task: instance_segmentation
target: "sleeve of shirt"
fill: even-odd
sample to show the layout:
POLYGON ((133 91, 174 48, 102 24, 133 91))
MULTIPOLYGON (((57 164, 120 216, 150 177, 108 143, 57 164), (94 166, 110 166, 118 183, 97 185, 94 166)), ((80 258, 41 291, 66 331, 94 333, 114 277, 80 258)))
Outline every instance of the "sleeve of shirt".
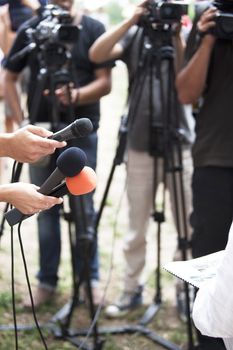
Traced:
POLYGON ((27 64, 27 54, 20 56, 14 56, 26 47, 29 43, 28 36, 27 38, 26 30, 22 28, 18 33, 11 49, 6 59, 4 64, 4 68, 15 73, 20 73, 27 64))
POLYGON ((232 291, 233 287, 233 224, 230 230, 228 243, 223 257, 218 267, 216 276, 212 279, 201 286, 198 292, 194 303, 193 312, 193 319, 196 326, 202 334, 213 337, 228 338, 233 337, 233 295, 232 291))

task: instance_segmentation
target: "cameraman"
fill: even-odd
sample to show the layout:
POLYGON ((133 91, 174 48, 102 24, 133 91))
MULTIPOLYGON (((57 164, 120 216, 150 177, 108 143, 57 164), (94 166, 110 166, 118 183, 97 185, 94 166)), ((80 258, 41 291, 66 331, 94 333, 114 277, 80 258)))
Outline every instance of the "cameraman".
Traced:
MULTIPOLYGON (((99 125, 100 111, 99 99, 110 92, 111 84, 111 70, 112 64, 97 65, 90 62, 88 55, 89 48, 104 31, 103 25, 96 20, 75 11, 72 0, 55 0, 50 3, 59 6, 70 14, 74 26, 81 26, 77 40, 70 51, 72 58, 72 70, 70 74, 73 80, 68 92, 68 86, 59 83, 55 92, 55 101, 51 98, 52 92, 45 96, 36 96, 40 101, 36 122, 51 122, 53 109, 58 103, 59 107, 58 123, 70 124, 70 106, 74 108, 74 119, 85 116, 90 118, 95 129, 88 137, 72 140, 71 144, 82 148, 85 152, 90 166, 95 169, 96 165, 97 143, 97 130, 99 125), (71 94, 71 101, 68 100, 71 94), (44 120, 43 116, 48 116, 44 120)), ((55 207, 49 211, 43 212, 38 216, 40 256, 40 269, 38 274, 39 284, 34 299, 35 306, 38 307, 45 302, 52 299, 58 280, 58 270, 60 259, 61 242, 60 237, 59 208, 55 207)), ((20 113, 19 101, 15 84, 22 69, 28 64, 30 71, 30 78, 28 90, 28 99, 29 117, 34 102, 34 98, 39 85, 38 76, 40 65, 39 58, 36 50, 13 62, 10 57, 28 45, 27 28, 37 28, 42 18, 38 16, 27 22, 19 32, 6 63, 6 84, 8 91, 8 99, 11 107, 18 119, 22 119, 22 113, 20 113)), ((85 218, 81 209, 75 212, 71 211, 75 219, 79 224, 77 235, 90 234, 94 237, 94 220, 95 216, 93 204, 93 194, 89 194, 82 197, 85 205, 85 218), (85 229, 85 220, 87 224, 85 229)), ((44 167, 30 167, 32 182, 38 185, 42 184, 56 166, 56 158, 52 157, 48 165, 44 167)), ((95 242, 95 254, 91 254, 91 278, 94 303, 98 303, 100 296, 98 287, 99 271, 97 247, 97 242, 95 242)), ((77 269, 80 274, 83 264, 81 243, 77 248, 77 269)), ((80 206, 80 198, 71 198, 72 204, 80 206)), ((24 306, 30 306, 27 299, 24 306)), ((50 60, 48 64, 56 64, 50 60)), ((49 89, 49 85, 44 88, 49 89)))
MULTIPOLYGON (((191 216, 191 223, 193 228, 192 245, 192 253, 195 258, 224 249, 226 245, 229 231, 233 217, 233 159, 232 155, 233 143, 233 120, 232 116, 233 104, 233 70, 232 66, 233 58, 233 52, 232 39, 221 39, 212 34, 217 28, 215 20, 218 10, 209 3, 204 3, 197 6, 197 10, 202 13, 196 19, 188 41, 185 65, 177 77, 177 85, 180 101, 184 103, 191 103, 196 104, 201 97, 201 103, 196 119, 196 140, 193 147, 194 171, 192 183, 193 195, 193 212, 191 216)), ((223 345, 214 340, 201 338, 202 349, 223 349, 223 345)), ((233 12, 232 0, 221 0, 215 3, 225 12, 233 12)))
MULTIPOLYGON (((99 63, 107 59, 121 59, 126 63, 129 76, 129 109, 133 104, 137 104, 137 108, 129 117, 129 121, 127 159, 127 193, 129 205, 129 230, 125 238, 124 252, 126 265, 124 280, 123 292, 114 305, 110 305, 106 310, 107 317, 118 317, 123 315, 142 303, 142 273, 145 265, 146 247, 146 235, 150 217, 154 208, 155 193, 159 183, 162 181, 163 163, 159 158, 157 164, 155 157, 150 155, 149 135, 151 126, 150 123, 150 85, 151 71, 147 72, 144 85, 139 85, 138 72, 141 70, 145 71, 148 67, 140 65, 141 55, 143 55, 144 35, 143 28, 135 26, 144 15, 147 16, 147 7, 150 1, 144 1, 137 6, 132 16, 114 29, 106 33, 97 40, 90 50, 90 58, 95 62, 99 63), (137 102, 133 90, 140 88, 140 97, 137 102)), ((190 204, 191 200, 189 196, 190 191, 191 165, 190 149, 189 144, 183 154, 186 163, 184 175, 187 198, 189 202, 187 208, 190 209, 190 204)), ((178 68, 183 57, 184 43, 180 31, 181 23, 177 23, 179 28, 174 33, 173 41, 175 49, 176 63, 176 67, 178 68)), ((160 83, 157 73, 153 72, 153 85, 155 88, 153 91, 153 101, 155 113, 161 111, 160 92, 160 83)), ((175 213, 174 198, 172 188, 172 174, 167 175, 167 184, 171 197, 172 208, 175 213)), ((166 79, 169 70, 163 66, 162 71, 163 79, 166 79)), ((178 109, 178 105, 175 105, 173 111, 178 109)))

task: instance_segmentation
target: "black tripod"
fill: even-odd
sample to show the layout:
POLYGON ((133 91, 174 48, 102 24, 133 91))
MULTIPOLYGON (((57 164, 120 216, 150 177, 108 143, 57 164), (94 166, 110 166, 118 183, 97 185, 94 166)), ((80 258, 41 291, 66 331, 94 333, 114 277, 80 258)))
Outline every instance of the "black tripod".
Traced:
MULTIPOLYGON (((150 153, 154 160, 154 197, 158 181, 158 163, 162 162, 162 171, 163 197, 162 209, 160 211, 155 205, 153 216, 158 225, 157 240, 157 266, 155 278, 156 280, 156 292, 152 303, 139 321, 137 325, 128 325, 111 329, 106 329, 102 332, 117 334, 127 333, 131 334, 136 332, 141 334, 164 347, 171 350, 178 350, 179 346, 164 339, 146 327, 158 311, 162 302, 161 283, 161 225, 165 219, 165 190, 167 187, 167 174, 171 178, 174 202, 175 219, 178 235, 178 247, 181 251, 182 259, 186 260, 187 249, 188 247, 186 213, 182 173, 183 168, 181 150, 182 134, 179 129, 179 115, 178 106, 174 83, 175 79, 173 55, 174 57, 174 52, 172 42, 172 30, 171 25, 157 25, 156 31, 151 25, 143 29, 142 42, 142 48, 139 62, 137 75, 131 89, 131 96, 129 110, 129 127, 133 126, 133 119, 137 111, 141 95, 147 81, 149 82, 150 138, 150 153), (162 106, 155 111, 154 104, 159 101, 154 101, 153 93, 155 76, 159 84, 159 98, 162 106), (166 64, 166 76, 163 72, 166 64)), ((123 123, 120 129, 120 134, 118 146, 111 171, 100 207, 97 223, 98 226, 103 210, 113 175, 116 165, 121 164, 123 157, 122 145, 125 146, 126 142, 126 130, 123 123)), ((190 309, 188 285, 185 284, 187 323, 188 347, 189 350, 193 349, 192 327, 190 315, 190 309)))
MULTIPOLYGON (((102 341, 99 340, 97 322, 93 329, 93 346, 87 346, 73 336, 70 326, 74 309, 79 303, 79 292, 80 286, 84 284, 86 289, 87 300, 91 321, 95 316, 95 311, 90 280, 90 258, 92 254, 94 238, 94 233, 88 226, 89 224, 86 215, 84 195, 77 199, 70 196, 70 213, 65 213, 64 216, 69 223, 69 236, 71 255, 72 276, 73 288, 71 302, 64 306, 51 320, 52 325, 52 329, 57 337, 69 341, 80 348, 97 350, 101 349, 102 341), (76 259, 77 246, 80 246, 79 252, 82 252, 83 265, 78 278, 76 259), (77 220, 76 212, 81 212, 81 221, 77 220), (79 234, 79 232, 86 232, 88 229, 88 234, 79 234)), ((38 112, 45 89, 49 89, 49 97, 51 107, 51 128, 54 132, 61 128, 60 113, 66 114, 65 119, 68 124, 74 120, 74 109, 71 100, 70 84, 72 81, 72 67, 71 54, 67 51, 65 46, 56 43, 52 44, 50 43, 46 50, 45 47, 37 52, 38 58, 40 65, 39 73, 37 77, 37 85, 31 105, 30 114, 30 121, 33 125, 37 122, 38 112), (69 97, 69 103, 66 111, 60 111, 60 107, 55 92, 59 86, 65 86, 69 97)), ((17 167, 14 178, 12 182, 20 181, 19 180, 23 164, 19 163, 17 167)), ((1 226, 3 231, 4 224, 4 220, 1 226)))

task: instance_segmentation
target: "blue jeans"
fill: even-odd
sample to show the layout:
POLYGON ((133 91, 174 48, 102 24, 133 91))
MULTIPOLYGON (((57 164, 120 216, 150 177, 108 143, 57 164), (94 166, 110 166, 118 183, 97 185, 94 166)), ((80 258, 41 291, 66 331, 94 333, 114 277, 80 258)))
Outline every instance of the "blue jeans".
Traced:
MULTIPOLYGON (((40 268, 37 276, 42 286, 53 289, 56 287, 58 279, 58 269, 60 260, 61 246, 60 213, 60 206, 57 205, 50 209, 40 213, 38 217, 39 244, 40 258, 40 268)), ((70 209, 75 223, 77 244, 75 257, 77 273, 80 276, 83 270, 84 258, 83 253, 82 239, 83 235, 94 235, 95 212, 93 202, 93 193, 78 197, 70 196, 70 209)), ((87 137, 73 140, 69 144, 69 146, 76 146, 80 148, 86 153, 88 162, 87 165, 94 169, 96 168, 97 148, 97 133, 95 132, 87 137)), ((51 156, 49 164, 44 167, 30 165, 30 174, 32 183, 40 186, 48 177, 52 173, 56 166, 56 159, 59 154, 58 152, 51 156)), ((99 280, 99 267, 97 242, 94 238, 93 245, 93 249, 90 255, 90 278, 93 280, 99 280)))

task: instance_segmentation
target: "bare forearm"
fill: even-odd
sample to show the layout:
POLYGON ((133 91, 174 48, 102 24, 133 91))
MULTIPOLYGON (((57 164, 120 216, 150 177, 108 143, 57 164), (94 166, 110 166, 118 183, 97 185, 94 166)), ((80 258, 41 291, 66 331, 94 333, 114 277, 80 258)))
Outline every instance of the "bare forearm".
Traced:
POLYGON ((179 73, 176 82, 178 93, 179 98, 182 103, 195 103, 202 94, 206 84, 206 80, 209 66, 210 59, 214 43, 213 39, 212 42, 206 35, 203 40, 199 48, 185 68, 179 73))
POLYGON ((110 80, 103 78, 105 79, 99 79, 85 86, 78 89, 78 99, 77 103, 80 105, 83 105, 99 101, 99 100, 102 96, 106 95, 110 92, 111 88, 111 81, 108 81, 110 80))
POLYGON ((89 56, 92 61, 98 63, 105 62, 103 61, 119 58, 122 53, 123 48, 118 43, 119 41, 133 25, 137 24, 141 16, 147 12, 148 0, 144 0, 135 7, 135 9, 129 18, 125 20, 115 28, 107 32, 97 39, 91 48, 89 52, 89 56))
POLYGON ((11 112, 12 115, 17 123, 20 124, 23 118, 23 116, 20 104, 20 100, 19 95, 17 89, 17 78, 12 73, 6 72, 5 75, 5 86, 4 88, 5 98, 9 105, 11 112))
POLYGON ((179 34, 175 36, 173 40, 173 44, 175 49, 176 56, 175 54, 175 69, 177 74, 181 69, 184 61, 184 60, 185 42, 181 34, 179 34))
POLYGON ((132 25, 132 21, 130 20, 126 20, 113 29, 105 33, 95 41, 89 52, 89 56, 90 58, 93 62, 100 63, 107 60, 115 59, 119 57, 121 53, 121 49, 120 46, 115 46, 121 39, 126 33, 132 25))

